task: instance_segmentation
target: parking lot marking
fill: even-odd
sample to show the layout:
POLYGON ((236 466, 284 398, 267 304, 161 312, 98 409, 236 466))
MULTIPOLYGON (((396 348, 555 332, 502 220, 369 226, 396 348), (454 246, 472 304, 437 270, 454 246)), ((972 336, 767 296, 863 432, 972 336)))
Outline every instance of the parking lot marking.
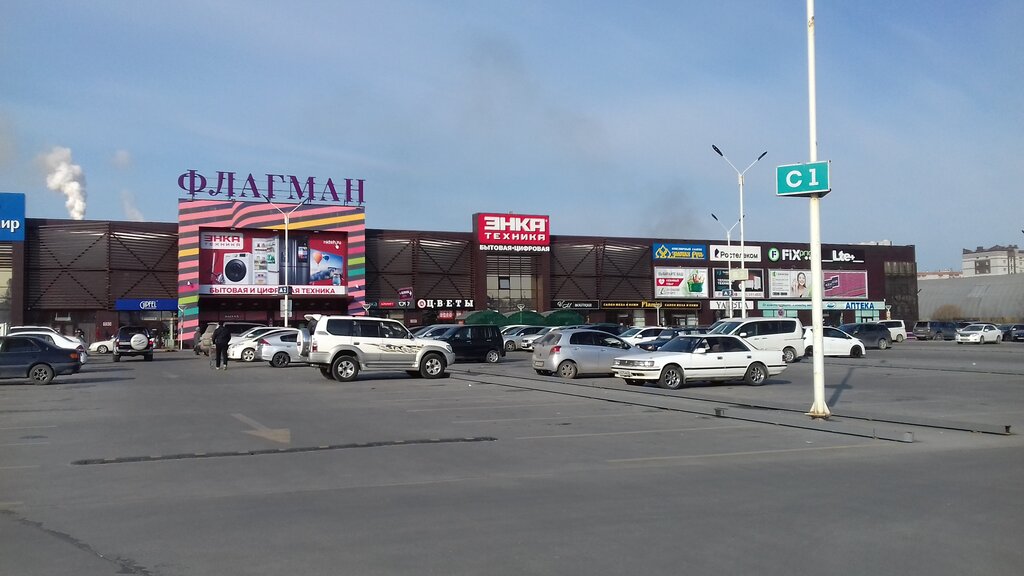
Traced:
POLYGON ((660 415, 666 415, 666 411, 660 410, 656 412, 642 411, 627 413, 620 413, 564 416, 542 417, 518 418, 491 419, 469 420, 461 420, 451 421, 455 424, 515 422, 522 421, 534 421, 563 420, 567 418, 579 419, 592 418, 601 418, 639 416, 660 415))
POLYGON ((7 430, 37 429, 54 428, 58 427, 55 425, 39 425, 35 426, 30 426, 8 427, 0 427, 0 431, 7 430))
POLYGON ((757 426, 749 425, 730 425, 726 426, 719 426, 697 427, 665 429, 656 429, 629 431, 594 433, 569 434, 561 435, 527 436, 514 438, 518 440, 546 439, 594 437, 639 434, 646 434, 672 432, 679 432, 750 428, 754 428, 757 426))
POLYGON ((25 442, 23 443, 14 443, 0 444, 0 447, 10 447, 23 446, 42 445, 46 445, 50 442, 25 442))
POLYGON ((24 465, 22 466, 0 466, 0 470, 9 470, 28 469, 39 468, 39 465, 24 465))
POLYGON ((769 450, 700 454, 621 459, 608 459, 607 463, 635 463, 676 460, 689 460, 694 459, 761 455, 821 451, 828 451, 854 448, 875 447, 886 445, 881 443, 864 443, 844 446, 827 446, 769 450))
POLYGON ((561 402, 521 405, 497 405, 467 406, 436 408, 410 409, 406 412, 431 412, 455 410, 470 410, 491 409, 502 408, 500 409, 519 408, 527 408, 542 407, 564 405, 583 405, 587 402, 561 402))

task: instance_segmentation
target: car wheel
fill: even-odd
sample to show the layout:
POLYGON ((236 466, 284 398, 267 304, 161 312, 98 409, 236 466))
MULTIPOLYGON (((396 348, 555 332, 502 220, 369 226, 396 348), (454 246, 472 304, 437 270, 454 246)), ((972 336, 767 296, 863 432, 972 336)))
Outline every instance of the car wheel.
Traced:
POLYGON ((863 356, 864 352, 862 348, 858 346, 853 346, 850 351, 850 357, 855 358, 859 358, 863 356))
POLYGON ((788 364, 788 363, 792 363, 796 361, 796 350, 790 347, 786 347, 783 351, 783 361, 788 364))
POLYGON ((446 367, 446 363, 443 357, 438 354, 431 353, 424 356, 421 362, 420 373, 422 377, 429 379, 434 379, 443 376, 446 367))
POLYGON ((995 341, 993 342, 997 344, 1001 343, 1002 339, 1002 335, 997 335, 995 341))
POLYGON ((884 338, 880 338, 878 341, 877 345, 879 350, 884 350, 888 348, 889 344, 888 340, 884 338))
POLYGON ((813 346, 808 346, 805 350, 804 356, 805 356, 809 357, 813 355, 813 346))
POLYGON ((109 352, 108 346, 102 345, 97 348, 97 352, 100 354, 105 354, 109 352))
POLYGON ((943 334, 940 332, 939 332, 934 335, 933 340, 943 340, 945 339, 943 334))
POLYGON ((333 363, 331 367, 332 374, 335 380, 342 382, 346 382, 354 380, 358 374, 359 368, 359 364, 354 356, 339 356, 333 363))
POLYGON ((751 386, 760 386, 764 384, 768 377, 768 372, 765 366, 759 363, 754 363, 749 366, 745 375, 744 380, 745 383, 751 386))
POLYGON ((493 350, 488 351, 484 360, 488 363, 496 363, 500 361, 501 356, 499 350, 493 350))
POLYGON ((44 385, 49 383, 55 378, 55 372, 49 365, 43 364, 38 364, 31 367, 29 371, 29 376, 35 385, 44 385))
POLYGON ((506 350, 510 352, 515 350, 516 346, 514 342, 510 341, 506 342, 504 346, 506 350))
POLYGON ((284 367, 288 365, 290 361, 290 357, 287 352, 280 351, 274 354, 270 362, 271 366, 278 368, 284 367))
POLYGON ((643 385, 643 381, 642 380, 632 379, 626 379, 624 380, 627 385, 634 386, 639 386, 643 385))
POLYGON ((114 354, 113 355, 113 359, 112 357, 113 362, 119 362, 120 360, 120 355, 116 353, 114 354))
POLYGON ((569 360, 565 360, 559 364, 556 371, 559 376, 566 379, 575 379, 578 374, 578 369, 575 363, 569 360))
POLYGON ((897 334, 896 339, 896 340, 898 343, 902 343, 905 339, 905 337, 901 334, 897 334))
POLYGON ((662 372, 659 381, 659 385, 663 388, 674 390, 676 390, 682 387, 685 381, 684 372, 680 367, 672 365, 674 366, 666 366, 662 372))

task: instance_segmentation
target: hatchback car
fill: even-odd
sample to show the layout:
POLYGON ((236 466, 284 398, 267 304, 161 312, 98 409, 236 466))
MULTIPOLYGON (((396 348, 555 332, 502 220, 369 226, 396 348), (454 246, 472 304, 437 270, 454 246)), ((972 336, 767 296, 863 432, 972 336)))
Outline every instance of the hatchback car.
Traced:
POLYGON ((958 344, 967 343, 985 344, 986 343, 998 343, 1002 341, 1003 333, 1000 328, 992 324, 977 323, 968 325, 957 332, 955 339, 958 344))
POLYGON ((298 344, 300 329, 281 329, 281 330, 265 334, 258 339, 256 351, 258 358, 269 363, 273 367, 279 368, 287 366, 292 363, 301 362, 298 344))
POLYGON ((940 321, 919 321, 914 325, 913 334, 917 340, 953 340, 957 331, 957 326, 954 322, 940 321))
POLYGON ((286 328, 281 326, 269 328, 256 328, 249 331, 238 336, 232 337, 227 349, 227 355, 229 360, 239 360, 245 362, 252 362, 261 359, 257 350, 261 338, 268 336, 276 335, 279 333, 297 333, 297 328, 286 328))
POLYGON ((840 325, 839 330, 860 340, 866 348, 876 348, 880 350, 888 349, 892 344, 891 334, 887 328, 877 323, 869 322, 863 323, 852 323, 840 325))
MULTIPOLYGON (((857 358, 865 356, 865 347, 862 341, 836 328, 823 326, 823 356, 847 356, 857 358)), ((804 337, 805 355, 809 357, 813 354, 813 327, 806 327, 804 337)))
POLYGON ((516 330, 505 333, 503 337, 504 341, 504 347, 506 351, 512 351, 522 349, 522 339, 527 336, 537 334, 546 328, 545 326, 526 326, 516 330))
POLYGON ((11 336, 0 337, 0 378, 9 378, 28 379, 38 385, 48 384, 58 375, 67 375, 79 372, 82 366, 81 357, 77 350, 62 348, 34 337, 19 334, 11 336))
POLYGON ((627 384, 638 385, 648 381, 658 383, 662 388, 677 389, 692 381, 728 381, 741 380, 752 386, 762 386, 769 377, 780 373, 788 368, 780 352, 759 350, 737 336, 720 334, 710 335, 688 335, 676 337, 655 352, 616 357, 613 366, 615 376, 624 379, 627 384))
POLYGON ((602 374, 609 375, 613 373, 612 364, 617 356, 633 348, 622 339, 602 331, 581 329, 551 331, 534 343, 534 350, 532 354, 532 366, 539 375, 548 375, 556 373, 563 378, 571 379, 584 374, 602 374))

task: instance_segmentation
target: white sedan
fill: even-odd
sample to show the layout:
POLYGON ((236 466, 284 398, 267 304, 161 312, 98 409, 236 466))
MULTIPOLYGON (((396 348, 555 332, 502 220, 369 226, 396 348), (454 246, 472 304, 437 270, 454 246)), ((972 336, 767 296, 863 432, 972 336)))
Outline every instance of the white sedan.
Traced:
POLYGON ((114 348, 114 337, 108 338, 110 339, 97 341, 90 344, 88 350, 90 352, 95 352, 101 354, 106 354, 112 352, 114 348))
MULTIPOLYGON (((825 326, 823 330, 823 356, 847 356, 857 358, 865 356, 865 348, 862 341, 836 328, 825 326)), ((813 349, 813 328, 807 327, 804 334, 805 357, 811 357, 813 349)))
POLYGON ((741 338, 733 335, 680 335, 663 346, 658 351, 615 358, 612 367, 615 376, 624 379, 627 384, 640 385, 647 381, 656 382, 663 388, 679 389, 688 381, 726 381, 741 380, 752 386, 763 385, 769 377, 781 373, 787 366, 780 351, 763 351, 754 348, 741 338))
POLYGON ((1002 331, 996 326, 992 324, 971 324, 957 331, 955 339, 959 345, 965 342, 970 343, 984 344, 989 342, 998 343, 1002 341, 1002 331))
POLYGON ((260 340, 265 338, 283 333, 297 333, 298 329, 294 328, 276 327, 269 330, 261 330, 254 332, 248 337, 229 343, 227 350, 227 355, 229 359, 250 362, 261 359, 257 352, 260 340))

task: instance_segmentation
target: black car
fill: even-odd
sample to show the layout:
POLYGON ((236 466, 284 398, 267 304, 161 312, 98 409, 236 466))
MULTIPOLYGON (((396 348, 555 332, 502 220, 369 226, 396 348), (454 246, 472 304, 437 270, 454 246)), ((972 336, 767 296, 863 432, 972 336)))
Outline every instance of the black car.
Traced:
POLYGON ((1002 333, 1002 339, 1005 342, 1015 340, 1015 333, 1021 334, 1020 339, 1024 339, 1024 324, 1006 324, 1000 326, 1002 333))
POLYGON ((154 336, 149 328, 140 326, 121 326, 114 340, 113 361, 119 363, 121 356, 143 356, 146 361, 152 361, 155 344, 154 336))
POLYGON ((840 330, 860 340, 864 343, 865 348, 876 348, 880 350, 884 350, 890 347, 892 343, 890 330, 885 326, 877 323, 851 323, 839 326, 840 330))
POLYGON ((42 385, 51 382, 55 376, 78 373, 82 368, 81 356, 77 350, 59 348, 33 336, 12 336, 0 337, 0 378, 9 378, 30 379, 36 384, 42 385))
POLYGON ((491 325, 456 325, 449 328, 442 333, 430 336, 433 339, 446 342, 450 344, 457 360, 484 361, 490 363, 498 363, 505 354, 504 340, 499 327, 491 325))

